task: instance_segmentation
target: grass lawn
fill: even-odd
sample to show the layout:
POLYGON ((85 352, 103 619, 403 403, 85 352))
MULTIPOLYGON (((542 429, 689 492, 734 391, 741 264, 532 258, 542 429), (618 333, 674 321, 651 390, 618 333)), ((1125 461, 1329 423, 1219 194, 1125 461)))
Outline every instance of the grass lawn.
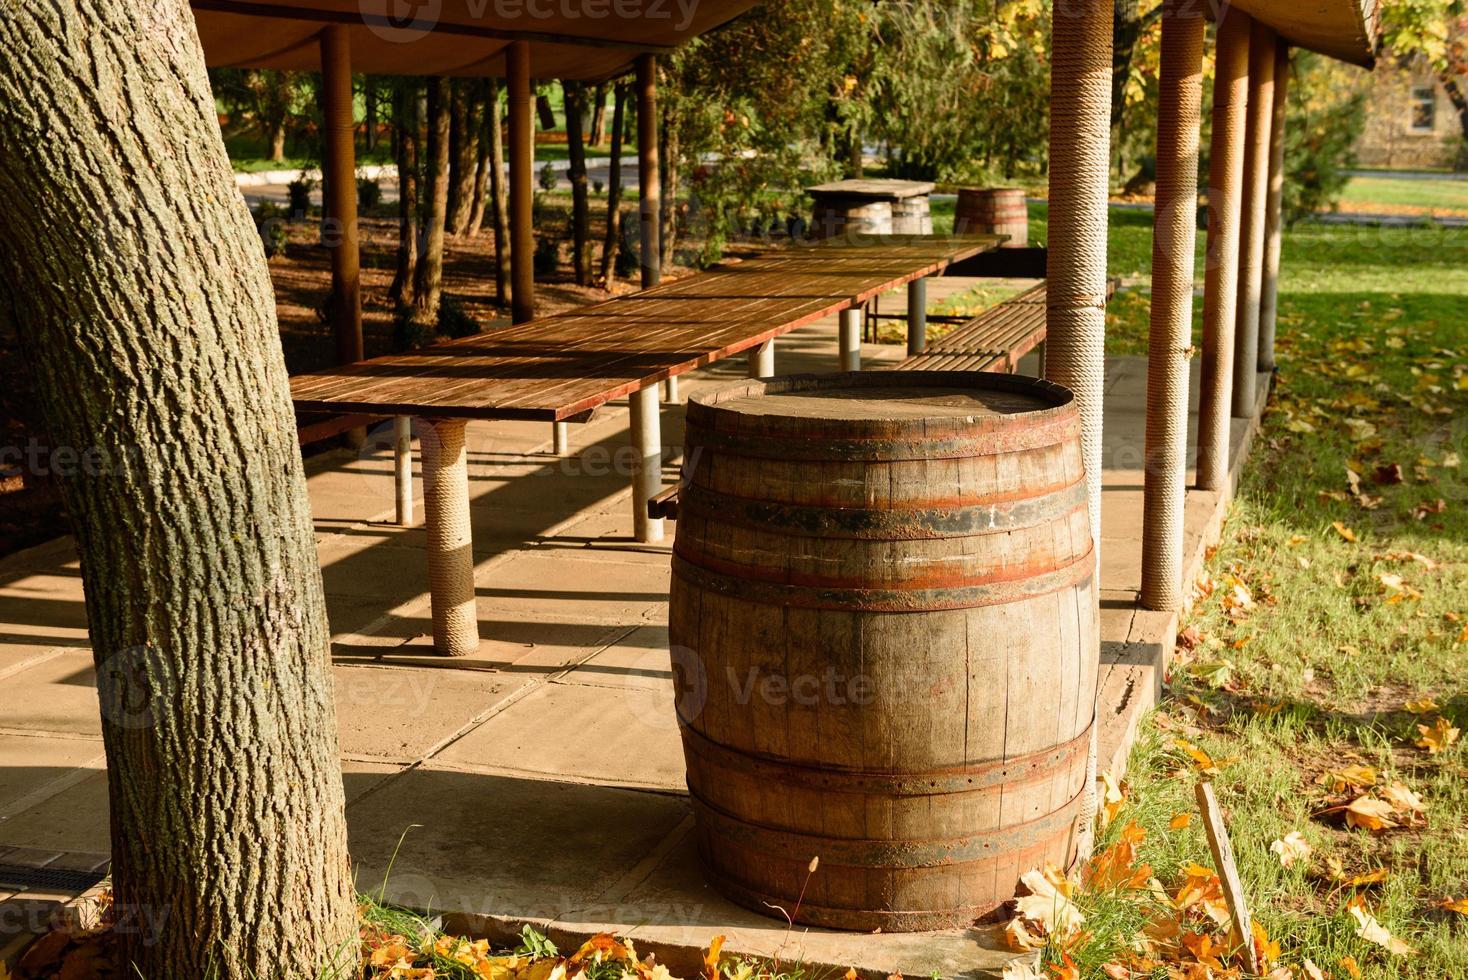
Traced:
MULTIPOLYGON (((1067 955, 1083 976, 1228 976, 1222 969, 1203 973, 1212 941, 1227 942, 1208 894, 1209 853, 1192 794, 1197 778, 1212 774, 1255 914, 1291 976, 1468 978, 1468 902, 1444 904, 1468 898, 1468 754, 1454 729, 1468 728, 1468 501, 1461 467, 1468 443, 1468 230, 1358 228, 1306 225, 1286 234, 1280 300, 1278 384, 1220 545, 1207 564, 1160 710, 1147 720, 1101 844, 1110 867, 1150 865, 1130 887, 1110 879, 1076 895, 1085 930, 1063 950, 1053 938, 1044 955, 1065 977, 1067 955), (1303 838, 1302 854, 1286 867, 1270 845, 1303 838), (1153 938, 1150 956, 1136 945, 1145 934, 1153 938)), ((1113 212, 1112 272, 1140 276, 1150 263, 1145 222, 1113 212)), ((1108 350, 1144 352, 1148 299, 1136 291, 1112 307, 1108 350)))
POLYGON ((1468 216, 1468 179, 1456 179, 1446 176, 1434 180, 1374 175, 1352 177, 1344 189, 1340 204, 1340 211, 1468 216))

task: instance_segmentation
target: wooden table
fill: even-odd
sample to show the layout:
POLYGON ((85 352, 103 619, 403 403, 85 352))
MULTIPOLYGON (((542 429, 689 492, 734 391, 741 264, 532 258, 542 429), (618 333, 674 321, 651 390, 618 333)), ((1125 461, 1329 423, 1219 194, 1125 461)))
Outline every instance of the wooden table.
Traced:
MULTIPOLYGON (((444 654, 461 655, 478 648, 464 429, 474 419, 539 419, 559 423, 586 419, 594 408, 624 395, 630 396, 632 416, 634 529, 639 541, 657 541, 663 536, 662 519, 648 516, 647 501, 661 490, 662 478, 658 383, 737 353, 748 352, 752 376, 772 375, 774 338, 839 311, 841 369, 859 370, 861 305, 877 294, 941 271, 949 264, 996 247, 1001 239, 990 235, 940 236, 848 236, 788 249, 564 313, 398 355, 391 355, 291 378, 292 397, 297 410, 419 417, 435 647, 444 654)), ((399 438, 400 456, 408 440, 399 438)))

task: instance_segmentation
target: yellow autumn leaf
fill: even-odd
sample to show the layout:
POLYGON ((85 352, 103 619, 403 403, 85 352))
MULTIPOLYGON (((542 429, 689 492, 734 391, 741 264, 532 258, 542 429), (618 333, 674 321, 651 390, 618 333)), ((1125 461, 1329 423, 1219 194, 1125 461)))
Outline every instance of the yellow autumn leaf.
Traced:
POLYGON ((1436 754, 1445 750, 1457 741, 1461 731, 1440 715, 1432 726, 1420 724, 1416 726, 1421 736, 1416 743, 1418 747, 1427 749, 1430 754, 1436 754))
POLYGON ((1390 803, 1364 795, 1350 802, 1344 808, 1348 825, 1375 831, 1379 831, 1397 826, 1396 822, 1392 819, 1396 812, 1390 803))
POLYGON ((1444 899, 1439 905, 1439 907, 1456 913, 1460 915, 1468 916, 1468 895, 1463 898, 1455 899, 1444 899))
POLYGON ((1430 695, 1411 701, 1406 702, 1404 705, 1405 710, 1414 715, 1424 715, 1439 710, 1439 706, 1430 695))
POLYGON ((1362 974, 1354 957, 1346 956, 1339 961, 1340 964, 1354 980, 1360 980, 1362 974))
POLYGON ((1185 811, 1174 814, 1169 822, 1169 829, 1176 830, 1185 829, 1190 826, 1193 815, 1191 812, 1185 811))
POLYGON ((1062 940, 1079 931, 1085 917, 1070 899, 1071 884, 1058 869, 1047 868, 1043 871, 1035 868, 1021 875, 1020 881, 1031 893, 1017 899, 1017 911, 1025 918, 1042 925, 1049 934, 1062 940))
POLYGON ((1332 527, 1341 538, 1348 542, 1354 543, 1358 540, 1354 531, 1343 523, 1339 521, 1332 522, 1332 527))
POLYGON ((1277 839, 1270 845, 1270 849, 1277 857, 1281 865, 1286 868, 1290 867, 1298 861, 1308 861, 1313 850, 1311 846, 1299 831, 1292 831, 1281 839, 1277 839))
POLYGON ((1355 934, 1362 939, 1386 949, 1394 955, 1407 955, 1414 952, 1413 948, 1404 941, 1392 935, 1365 906, 1364 901, 1360 901, 1360 896, 1356 896, 1348 905, 1348 912, 1355 921, 1355 934))

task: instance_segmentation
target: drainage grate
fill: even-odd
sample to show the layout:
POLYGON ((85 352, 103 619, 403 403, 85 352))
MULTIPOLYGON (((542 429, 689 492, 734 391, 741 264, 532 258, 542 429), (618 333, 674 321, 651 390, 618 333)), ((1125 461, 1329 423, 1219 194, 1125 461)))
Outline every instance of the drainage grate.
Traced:
POLYGON ((0 863, 0 888, 15 890, 44 890, 63 892, 81 893, 101 881, 106 875, 105 871, 82 871, 43 867, 26 867, 0 863))

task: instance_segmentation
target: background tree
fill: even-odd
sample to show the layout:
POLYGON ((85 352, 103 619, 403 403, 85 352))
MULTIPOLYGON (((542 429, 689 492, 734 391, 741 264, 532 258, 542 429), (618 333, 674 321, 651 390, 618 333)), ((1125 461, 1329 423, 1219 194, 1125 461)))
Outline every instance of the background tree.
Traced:
POLYGON ((238 115, 249 121, 264 142, 270 161, 283 162, 288 128, 298 112, 303 84, 302 74, 297 72, 257 69, 217 69, 210 72, 213 90, 231 116, 238 115))
POLYGON ((1459 167, 1468 167, 1468 4, 1461 0, 1395 0, 1381 8, 1383 47, 1388 56, 1408 65, 1421 64, 1429 68, 1443 87, 1457 113, 1463 142, 1460 148, 1459 167))
POLYGON ((344 975, 354 962, 356 938, 323 591, 268 270, 253 221, 236 189, 191 12, 184 0, 95 0, 85 4, 20 4, 0 19, 0 186, 11 215, 0 244, 0 314, 19 334, 52 436, 93 462, 61 482, 80 557, 107 754, 113 886, 121 915, 149 912, 158 934, 119 929, 123 974, 153 978, 318 976, 331 963, 344 975))
POLYGON ((413 319, 422 329, 431 330, 437 319, 442 283, 443 251, 449 187, 451 111, 449 86, 443 78, 429 77, 427 82, 426 121, 427 130, 424 190, 425 202, 423 244, 415 272, 413 307, 413 319))
POLYGON ((479 86, 476 80, 457 78, 445 83, 451 90, 451 124, 449 144, 450 165, 446 225, 447 232, 454 235, 463 234, 469 227, 477 169, 479 139, 483 126, 482 105, 479 98, 479 86))
POLYGON ((1333 209, 1350 178, 1349 170, 1356 162, 1355 146, 1364 130, 1370 78, 1365 72, 1311 52, 1296 49, 1291 58, 1291 74, 1285 131, 1285 173, 1282 208, 1285 221, 1291 224, 1314 213, 1333 209))
POLYGON ((629 86, 625 81, 615 86, 613 98, 614 103, 610 150, 608 167, 607 214, 601 271, 604 287, 610 288, 615 279, 618 253, 621 241, 621 211, 622 185, 621 162, 629 86))
POLYGON ((572 263, 576 284, 586 286, 591 284, 591 246, 589 224, 588 180, 582 119, 586 109, 586 90, 582 83, 562 81, 569 158, 568 177, 573 197, 572 224, 572 263))
POLYGON ((396 159, 399 181, 399 225, 395 275, 388 293, 396 307, 411 306, 413 302, 418 257, 419 219, 419 154, 421 122, 419 113, 421 84, 417 78, 401 77, 393 81, 393 120, 397 150, 396 159))

